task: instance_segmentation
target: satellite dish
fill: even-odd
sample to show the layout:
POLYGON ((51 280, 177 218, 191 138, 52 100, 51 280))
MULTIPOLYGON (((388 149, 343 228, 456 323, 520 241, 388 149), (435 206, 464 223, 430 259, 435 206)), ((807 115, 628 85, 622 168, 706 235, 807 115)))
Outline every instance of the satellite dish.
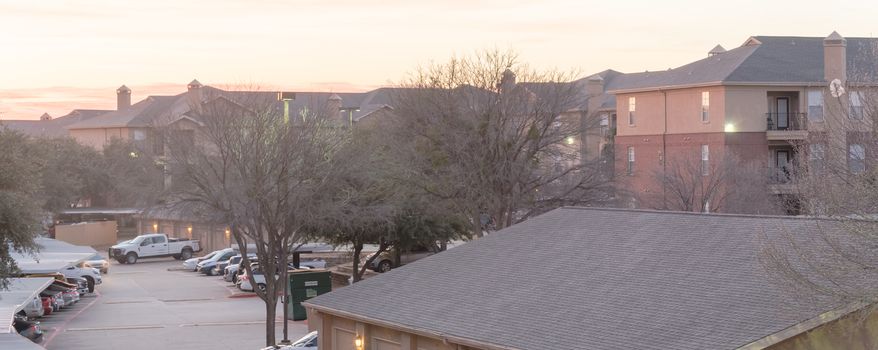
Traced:
POLYGON ((835 79, 831 81, 829 86, 830 90, 832 96, 837 98, 844 94, 845 90, 842 83, 839 79, 835 79))

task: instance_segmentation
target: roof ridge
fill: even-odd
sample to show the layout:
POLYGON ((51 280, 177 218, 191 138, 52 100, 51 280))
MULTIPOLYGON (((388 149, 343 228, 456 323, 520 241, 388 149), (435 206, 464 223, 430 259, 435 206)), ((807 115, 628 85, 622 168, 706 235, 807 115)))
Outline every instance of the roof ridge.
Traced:
POLYGON ((801 215, 797 216, 758 214, 721 213, 712 212, 708 213, 686 211, 647 209, 618 208, 598 207, 564 206, 558 209, 576 210, 599 211, 626 212, 665 214, 671 214, 701 216, 730 217, 734 217, 760 219, 770 219, 801 220, 810 221, 817 220, 837 221, 841 220, 837 218, 801 215))

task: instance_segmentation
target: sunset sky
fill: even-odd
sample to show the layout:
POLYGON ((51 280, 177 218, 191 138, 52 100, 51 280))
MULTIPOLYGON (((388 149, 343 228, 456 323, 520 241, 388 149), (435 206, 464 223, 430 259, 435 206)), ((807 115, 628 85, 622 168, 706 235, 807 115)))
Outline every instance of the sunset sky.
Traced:
POLYGON ((37 119, 44 111, 58 117, 75 108, 115 108, 115 88, 124 83, 132 89, 135 102, 151 94, 177 94, 194 78, 208 85, 244 84, 269 89, 286 89, 328 91, 360 91, 395 82, 417 66, 482 49, 514 49, 525 63, 544 68, 575 69, 584 75, 610 68, 625 72, 668 69, 701 58, 717 43, 729 49, 741 45, 749 35, 825 36, 835 29, 845 36, 878 36, 878 6, 868 1, 724 1, 675 1, 453 0, 407 1, 313 0, 175 0, 123 1, 113 0, 51 1, 0 1, 0 119, 37 119))

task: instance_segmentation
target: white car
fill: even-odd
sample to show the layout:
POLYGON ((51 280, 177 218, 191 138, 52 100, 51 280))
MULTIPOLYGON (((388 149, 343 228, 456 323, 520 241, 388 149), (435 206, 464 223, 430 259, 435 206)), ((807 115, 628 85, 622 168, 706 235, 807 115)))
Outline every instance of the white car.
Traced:
POLYGON ((274 349, 279 350, 318 350, 318 339, 319 339, 317 330, 313 332, 309 333, 303 337, 289 345, 277 347, 268 347, 261 350, 264 350, 274 349))
POLYGON ((191 258, 184 261, 182 265, 184 270, 197 271, 196 267, 199 262, 212 257, 221 251, 214 251, 204 256, 200 257, 191 258))
MULTIPOLYGON (((250 266, 254 273, 252 277, 247 274, 246 271, 243 271, 238 279, 237 284, 238 288, 243 291, 254 291, 253 285, 260 289, 264 289, 266 285, 265 282, 265 277, 258 265, 250 266)), ((310 270, 310 268, 301 264, 299 269, 310 270)), ((291 262, 288 266, 288 270, 295 270, 291 262)), ((277 275, 276 278, 280 278, 277 275)))
POLYGON ((129 264, 134 264, 141 258, 173 257, 177 259, 185 260, 190 258, 193 254, 202 250, 199 241, 183 238, 171 238, 162 233, 153 233, 140 235, 131 240, 121 242, 111 247, 108 251, 108 256, 115 259, 120 263, 129 264))
POLYGON ((102 284, 102 279, 100 271, 96 268, 86 267, 84 263, 81 263, 77 266, 72 266, 60 271, 67 278, 81 278, 86 280, 89 293, 93 293, 95 285, 102 284))
POLYGON ((28 318, 36 318, 44 316, 45 311, 40 297, 36 297, 30 301, 32 302, 27 303, 23 309, 23 310, 28 318))

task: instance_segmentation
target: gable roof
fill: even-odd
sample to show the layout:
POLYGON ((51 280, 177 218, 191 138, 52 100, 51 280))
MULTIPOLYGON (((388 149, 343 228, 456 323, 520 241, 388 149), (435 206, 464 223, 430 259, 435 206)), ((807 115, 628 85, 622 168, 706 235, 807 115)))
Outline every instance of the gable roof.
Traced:
MULTIPOLYGON (((824 58, 823 37, 757 36, 750 38, 740 47, 710 56, 683 66, 665 71, 625 74, 612 92, 618 92, 706 85, 729 84, 757 84, 762 83, 777 84, 824 85, 824 58)), ((848 74, 849 80, 861 82, 875 81, 878 73, 878 39, 868 38, 846 38, 847 44, 846 51, 848 74)))
POLYGON ((309 300, 306 305, 321 311, 391 325, 415 332, 463 340, 489 348, 548 349, 731 349, 741 347, 808 320, 833 307, 826 305, 808 307, 785 304, 789 297, 758 262, 760 235, 775 237, 791 232, 801 235, 817 234, 818 220, 789 217, 766 217, 607 209, 561 208, 466 244, 381 275, 309 300))
POLYGON ((112 111, 108 110, 80 109, 75 109, 66 115, 57 118, 46 120, 0 120, 0 127, 6 127, 12 130, 15 130, 27 135, 37 137, 57 137, 68 136, 67 127, 80 121, 87 120, 112 111))

